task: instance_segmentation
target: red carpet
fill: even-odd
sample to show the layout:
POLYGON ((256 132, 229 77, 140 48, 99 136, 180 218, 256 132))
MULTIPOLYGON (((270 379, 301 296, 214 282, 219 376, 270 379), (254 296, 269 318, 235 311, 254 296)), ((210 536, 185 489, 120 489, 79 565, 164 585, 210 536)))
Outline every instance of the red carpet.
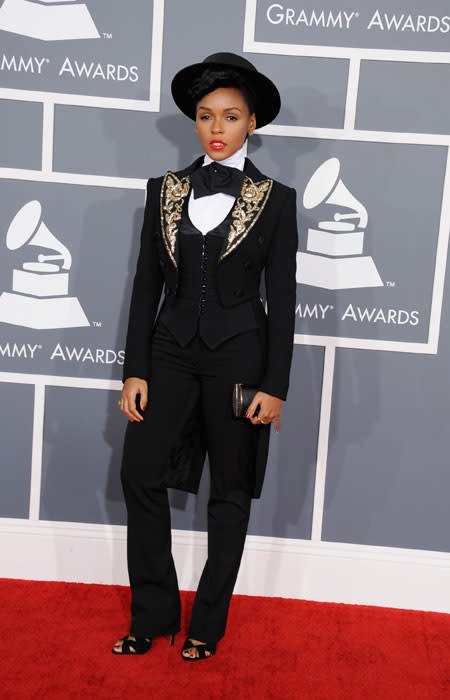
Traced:
POLYGON ((109 651, 115 639, 127 633, 128 588, 65 583, 0 580, 2 606, 0 692, 4 700, 90 700, 145 700, 309 700, 448 700, 450 696, 450 615, 360 606, 315 603, 287 599, 233 596, 227 633, 213 658, 195 663, 184 662, 178 654, 186 632, 186 614, 192 603, 193 593, 183 593, 184 615, 182 630, 171 648, 168 638, 158 638, 147 655, 132 658, 115 656, 109 651))

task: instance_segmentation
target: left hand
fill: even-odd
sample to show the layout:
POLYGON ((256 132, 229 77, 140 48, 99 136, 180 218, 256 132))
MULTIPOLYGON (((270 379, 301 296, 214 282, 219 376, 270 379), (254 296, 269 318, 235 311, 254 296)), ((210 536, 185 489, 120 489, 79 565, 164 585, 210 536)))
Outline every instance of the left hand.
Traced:
POLYGON ((250 405, 246 415, 254 425, 273 422, 279 419, 281 414, 283 401, 279 398, 261 391, 258 391, 255 395, 250 405), (259 411, 257 416, 254 416, 254 413, 259 405, 259 411))

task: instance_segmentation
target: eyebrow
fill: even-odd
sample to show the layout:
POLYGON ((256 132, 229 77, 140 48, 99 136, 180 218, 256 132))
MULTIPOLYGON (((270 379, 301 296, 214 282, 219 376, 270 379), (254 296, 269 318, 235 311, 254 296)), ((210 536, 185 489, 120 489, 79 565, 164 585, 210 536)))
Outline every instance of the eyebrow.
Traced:
MULTIPOLYGON (((236 110, 241 112, 241 109, 233 106, 234 107, 229 107, 224 109, 223 111, 227 111, 236 110)), ((199 104, 198 109, 202 109, 208 111, 212 111, 212 109, 206 106, 200 105, 199 104)))

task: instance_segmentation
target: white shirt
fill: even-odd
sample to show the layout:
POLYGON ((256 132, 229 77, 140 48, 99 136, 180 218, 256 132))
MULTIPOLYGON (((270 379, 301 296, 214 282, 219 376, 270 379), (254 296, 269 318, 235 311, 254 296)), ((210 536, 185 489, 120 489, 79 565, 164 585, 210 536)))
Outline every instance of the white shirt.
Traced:
MULTIPOLYGON (((191 190, 188 206, 188 210, 189 218, 196 228, 200 230, 203 235, 214 228, 225 219, 233 206, 236 198, 231 195, 223 193, 218 193, 195 199, 193 190, 191 190)), ((221 161, 217 161, 226 166, 233 167, 243 171, 245 160, 247 153, 247 141, 245 141, 242 147, 237 151, 227 158, 221 161)), ((214 160, 205 154, 202 167, 209 165, 214 160)))

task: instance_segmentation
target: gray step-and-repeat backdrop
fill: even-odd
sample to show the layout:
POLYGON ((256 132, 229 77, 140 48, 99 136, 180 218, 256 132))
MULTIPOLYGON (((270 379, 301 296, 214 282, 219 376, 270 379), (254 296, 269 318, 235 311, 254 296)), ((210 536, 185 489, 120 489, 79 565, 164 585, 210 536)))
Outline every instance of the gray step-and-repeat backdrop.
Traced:
MULTIPOLYGON (((12 548, 19 532, 21 548, 36 548, 37 534, 53 537, 53 550, 65 546, 58 523, 75 538, 103 532, 123 540, 125 511, 118 477, 125 421, 117 408, 130 290, 134 273, 147 178, 186 165, 200 153, 192 122, 177 112, 170 95, 170 79, 179 68, 222 49, 242 53, 280 86, 283 107, 276 121, 252 137, 249 154, 260 170, 297 189, 300 242, 297 258, 298 291, 294 359, 282 431, 272 436, 268 473, 261 500, 253 504, 248 550, 269 551, 273 567, 283 568, 283 551, 296 554, 283 575, 291 584, 264 591, 333 598, 333 581, 323 593, 323 576, 342 576, 340 598, 354 571, 344 567, 350 558, 357 567, 362 592, 348 599, 445 609, 444 603, 398 596, 376 598, 373 563, 395 562, 398 579, 427 569, 447 575, 450 569, 450 429, 450 325, 445 280, 450 218, 450 7, 447 2, 418 0, 341 1, 201 0, 85 0, 0 0, 0 429, 1 453, 0 528, 12 548), (302 563, 312 567, 309 587, 302 587, 302 563), (312 558, 326 562, 320 570, 311 565, 312 558)), ((182 544, 206 529, 207 469, 198 498, 171 492, 173 526, 182 544)), ((16 568, 17 553, 11 553, 4 575, 45 575, 46 570, 16 568)), ((62 564, 56 575, 71 578, 62 564)))

